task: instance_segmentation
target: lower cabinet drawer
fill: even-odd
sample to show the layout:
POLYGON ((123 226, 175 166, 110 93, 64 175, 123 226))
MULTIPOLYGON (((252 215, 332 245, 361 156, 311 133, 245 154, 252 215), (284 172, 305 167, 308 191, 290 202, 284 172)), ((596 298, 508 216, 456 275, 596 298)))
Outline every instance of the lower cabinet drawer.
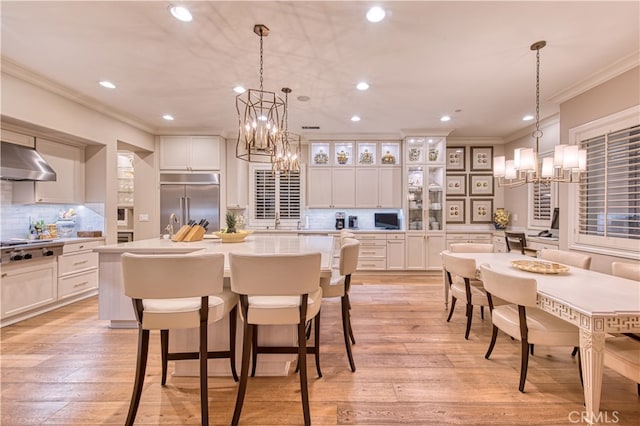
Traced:
POLYGON ((386 257, 386 241, 384 246, 360 246, 359 251, 359 258, 378 257, 386 257))
POLYGON ((81 253, 63 255, 58 257, 58 274, 61 276, 73 273, 80 272, 84 270, 95 269, 98 267, 98 253, 92 252, 85 252, 81 253))
POLYGON ((59 299, 77 294, 89 290, 94 289, 98 287, 98 270, 88 272, 70 276, 58 278, 58 297, 59 299))
POLYGON ((359 259, 357 269, 360 270, 386 270, 386 258, 379 259, 359 259))

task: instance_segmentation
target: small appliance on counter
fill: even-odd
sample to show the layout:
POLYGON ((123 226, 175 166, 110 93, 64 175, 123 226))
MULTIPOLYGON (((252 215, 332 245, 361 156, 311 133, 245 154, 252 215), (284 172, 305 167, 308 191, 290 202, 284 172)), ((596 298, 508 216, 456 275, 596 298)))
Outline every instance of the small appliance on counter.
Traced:
POLYGON ((335 216, 336 220, 335 225, 336 230, 340 230, 345 228, 345 213, 343 212, 336 212, 335 216))
POLYGON ((356 216, 348 216, 348 225, 349 229, 358 229, 358 217, 356 216))

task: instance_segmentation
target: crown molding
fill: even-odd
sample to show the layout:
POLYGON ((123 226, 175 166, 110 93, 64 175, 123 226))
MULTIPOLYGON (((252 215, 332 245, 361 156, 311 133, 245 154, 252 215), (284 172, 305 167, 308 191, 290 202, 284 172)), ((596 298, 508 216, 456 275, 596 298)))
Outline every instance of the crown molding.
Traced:
POLYGON ((309 132, 301 134, 303 141, 365 141, 363 140, 372 141, 386 141, 393 140, 391 141, 401 140, 402 136, 398 133, 339 133, 332 134, 330 133, 307 133, 309 132))
POLYGON ((145 124, 133 117, 129 116, 98 102, 98 101, 51 80, 20 65, 5 57, 0 57, 2 72, 50 92, 102 114, 151 134, 155 134, 156 129, 145 124))
POLYGON ((559 104, 569 100, 591 89, 640 65, 640 51, 636 51, 607 66, 603 69, 592 74, 586 78, 572 85, 567 88, 556 93, 549 98, 550 101, 559 104))
POLYGON ((503 138, 499 137, 448 137, 447 140, 447 146, 453 145, 457 146, 466 145, 470 146, 493 145, 501 145, 506 143, 503 138))

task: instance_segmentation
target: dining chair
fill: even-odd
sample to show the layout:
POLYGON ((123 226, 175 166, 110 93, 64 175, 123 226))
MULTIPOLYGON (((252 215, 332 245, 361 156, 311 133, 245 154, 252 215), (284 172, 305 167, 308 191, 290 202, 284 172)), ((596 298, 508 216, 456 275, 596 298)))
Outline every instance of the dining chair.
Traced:
POLYGON ((637 281, 640 281, 640 263, 613 262, 611 265, 612 271, 612 275, 620 277, 637 281))
MULTIPOLYGON (((496 342, 498 329, 515 339, 521 341, 521 367, 519 388, 520 392, 524 392, 528 364, 530 344, 553 346, 571 346, 575 347, 579 345, 579 331, 577 327, 571 324, 537 308, 537 283, 535 279, 524 278, 499 272, 485 264, 480 267, 482 280, 486 289, 491 312, 492 326, 492 338, 485 358, 489 359, 496 342), (509 303, 495 307, 492 299, 496 296, 509 303)), ((578 355, 578 366, 580 370, 580 355, 578 355)))
POLYGON ((359 241, 353 238, 345 238, 340 249, 339 267, 333 269, 331 279, 321 279, 322 295, 323 298, 328 298, 341 297, 342 326, 346 351, 351 370, 355 373, 356 369, 352 354, 351 344, 355 342, 351 325, 349 292, 351 279, 351 274, 356 271, 358 262, 359 249, 360 245, 359 241))
POLYGON ((640 339, 630 337, 622 336, 620 337, 607 338, 605 341, 605 349, 604 364, 618 373, 636 382, 638 395, 640 396, 640 339))
POLYGON ((510 252, 514 250, 519 251, 522 255, 536 256, 536 251, 532 249, 527 248, 526 235, 523 233, 509 232, 505 232, 505 240, 507 248, 507 252, 510 252))
POLYGON ((591 256, 581 254, 581 253, 567 251, 554 249, 543 249, 538 252, 538 258, 567 265, 576 267, 587 270, 590 269, 591 261, 591 256))
POLYGON ((450 289, 452 299, 450 311, 446 321, 449 322, 452 316, 458 298, 466 300, 466 312, 467 320, 465 336, 468 341, 472 320, 474 306, 488 306, 488 301, 485 289, 481 286, 471 285, 471 280, 475 280, 476 274, 476 263, 474 259, 468 259, 452 256, 450 251, 446 250, 442 252, 442 258, 443 268, 445 272, 450 289), (456 275, 456 279, 452 278, 456 275))
POLYGON ((166 385, 167 364, 169 360, 199 359, 200 386, 201 418, 202 425, 208 425, 208 387, 207 359, 212 358, 230 358, 231 369, 234 380, 238 380, 235 368, 235 340, 238 296, 229 289, 223 287, 224 255, 217 253, 190 255, 175 254, 159 255, 141 255, 126 253, 121 255, 124 292, 132 301, 139 331, 135 382, 128 414, 125 425, 133 425, 136 416, 143 387, 147 362, 150 330, 160 330, 161 336, 162 377, 161 384, 166 385), (170 353, 168 349, 169 345, 169 329, 199 328, 199 352, 170 353), (229 350, 211 352, 207 350, 208 324, 222 319, 229 314, 229 350))
POLYGON ((308 395, 306 353, 314 353, 318 376, 322 377, 319 361, 319 344, 320 310, 322 298, 322 290, 320 286, 321 253, 264 255, 229 253, 229 260, 231 275, 231 289, 239 295, 241 317, 244 322, 244 330, 241 376, 232 423, 237 426, 240 418, 248 380, 250 356, 253 352, 253 364, 252 377, 255 373, 255 368, 258 353, 297 353, 300 376, 300 386, 305 426, 311 424, 308 395), (257 333, 259 325, 288 325, 297 325, 297 346, 285 347, 267 347, 258 345, 257 333), (306 348, 305 325, 312 318, 315 324, 314 331, 315 339, 313 347, 306 348))
MULTIPOLYGON (((495 249, 493 244, 489 243, 453 243, 449 245, 449 251, 452 253, 492 253, 495 249)), ((475 277, 470 279, 470 284, 473 286, 482 286, 482 282, 475 277)), ((484 307, 489 305, 480 305, 481 313, 481 318, 484 319, 484 307)), ((452 276, 453 280, 458 280, 462 282, 461 278, 456 276, 452 276)))

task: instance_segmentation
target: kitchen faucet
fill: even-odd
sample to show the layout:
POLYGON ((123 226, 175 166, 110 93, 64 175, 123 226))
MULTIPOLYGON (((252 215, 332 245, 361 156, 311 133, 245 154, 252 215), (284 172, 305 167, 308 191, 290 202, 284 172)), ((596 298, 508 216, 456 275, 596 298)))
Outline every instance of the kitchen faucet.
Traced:
POLYGON ((275 229, 279 229, 280 225, 280 219, 279 214, 277 211, 275 214, 275 229))
POLYGON ((179 226, 179 221, 175 213, 171 213, 169 220, 169 223, 165 229, 165 230, 169 232, 169 234, 170 238, 174 236, 174 224, 178 224, 179 226))

